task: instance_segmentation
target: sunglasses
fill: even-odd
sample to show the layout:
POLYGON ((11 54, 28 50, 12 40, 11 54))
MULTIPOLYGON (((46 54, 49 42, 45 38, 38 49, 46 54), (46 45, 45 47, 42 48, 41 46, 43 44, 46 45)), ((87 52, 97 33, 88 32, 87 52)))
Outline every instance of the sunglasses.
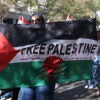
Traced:
POLYGON ((31 20, 31 23, 37 23, 41 21, 40 19, 34 19, 36 20, 31 20))

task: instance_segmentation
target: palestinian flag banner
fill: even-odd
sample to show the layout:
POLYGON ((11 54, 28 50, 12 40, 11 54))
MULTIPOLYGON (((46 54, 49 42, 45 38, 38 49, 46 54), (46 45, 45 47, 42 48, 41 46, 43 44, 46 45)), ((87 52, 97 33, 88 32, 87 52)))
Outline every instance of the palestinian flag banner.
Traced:
POLYGON ((91 78, 91 71, 93 60, 98 48, 97 40, 95 19, 90 19, 88 20, 78 20, 69 22, 53 22, 43 25, 32 25, 4 24, 0 24, 0 87, 1 89, 8 88, 19 87, 30 86, 28 87, 37 86, 41 86, 48 83, 52 81, 60 82, 75 81, 83 80, 91 78))

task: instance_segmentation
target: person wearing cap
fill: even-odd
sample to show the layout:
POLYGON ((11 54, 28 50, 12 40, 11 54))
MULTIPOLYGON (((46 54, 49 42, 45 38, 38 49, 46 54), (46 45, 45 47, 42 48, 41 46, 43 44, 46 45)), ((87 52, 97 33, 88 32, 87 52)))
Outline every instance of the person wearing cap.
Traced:
MULTIPOLYGON (((51 82, 50 84, 46 84, 42 86, 28 87, 22 87, 19 92, 18 100, 53 100, 55 86, 55 82, 51 82)), ((44 24, 45 27, 45 20, 43 16, 41 15, 43 14, 37 13, 36 13, 32 15, 30 20, 30 24, 44 24)))

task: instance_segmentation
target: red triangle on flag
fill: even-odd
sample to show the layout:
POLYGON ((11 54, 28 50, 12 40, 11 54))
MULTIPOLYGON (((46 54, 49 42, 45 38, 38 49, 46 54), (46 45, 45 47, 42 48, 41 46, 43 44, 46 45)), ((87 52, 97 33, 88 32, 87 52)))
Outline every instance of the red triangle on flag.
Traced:
POLYGON ((0 32, 0 71, 3 70, 12 59, 19 51, 20 50, 15 50, 13 47, 3 34, 0 32))

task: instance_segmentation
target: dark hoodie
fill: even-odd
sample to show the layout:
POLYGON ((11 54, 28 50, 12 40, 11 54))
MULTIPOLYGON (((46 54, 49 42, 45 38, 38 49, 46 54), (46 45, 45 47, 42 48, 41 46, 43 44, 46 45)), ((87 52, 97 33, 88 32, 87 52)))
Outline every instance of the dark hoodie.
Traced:
POLYGON ((33 15, 32 13, 32 16, 36 16, 34 15, 39 16, 40 20, 42 23, 43 24, 45 24, 45 20, 42 14, 38 13, 34 13, 33 15))

